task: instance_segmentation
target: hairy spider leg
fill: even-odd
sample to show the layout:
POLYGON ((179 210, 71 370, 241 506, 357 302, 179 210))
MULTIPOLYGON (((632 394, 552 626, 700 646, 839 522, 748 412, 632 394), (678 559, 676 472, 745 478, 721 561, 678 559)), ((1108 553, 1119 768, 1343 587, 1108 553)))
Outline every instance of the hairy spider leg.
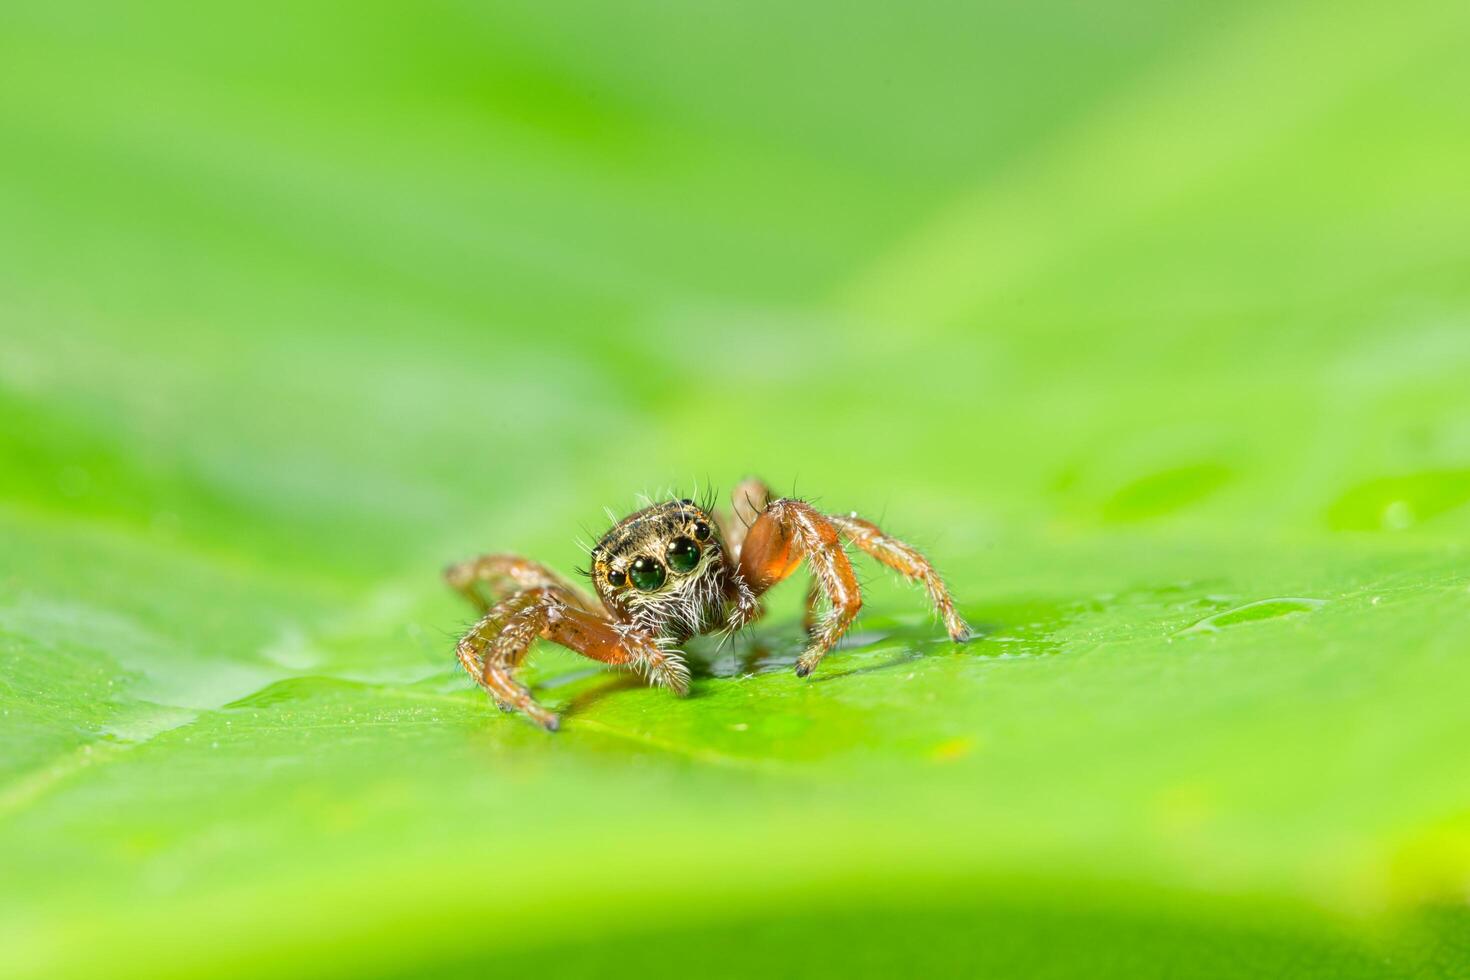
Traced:
MULTIPOLYGON (((727 552, 734 561, 738 562, 740 551, 749 528, 766 508, 771 498, 771 492, 768 484, 759 478, 748 478, 736 487, 731 496, 732 510, 729 515, 731 519, 721 518, 721 525, 724 530, 727 552)), ((809 637, 815 633, 819 623, 819 615, 823 593, 819 580, 814 574, 808 582, 806 598, 804 603, 803 628, 809 637)), ((758 614, 749 621, 760 618, 764 613, 763 607, 758 614)))
POLYGON ((596 610, 596 604, 579 589, 540 563, 513 554, 492 554, 481 556, 448 566, 443 573, 447 583, 484 613, 490 606, 523 590, 541 587, 558 589, 565 593, 573 604, 583 609, 596 610))
POLYGON ((770 502, 748 530, 739 560, 739 573, 758 596, 789 576, 805 561, 830 608, 812 629, 808 649, 797 659, 796 672, 798 676, 807 676, 849 627, 862 605, 859 586, 835 525, 807 503, 789 498, 781 498, 770 502))
POLYGON ((854 514, 844 515, 828 515, 829 519, 845 537, 866 553, 911 581, 922 582, 933 604, 939 613, 952 640, 957 643, 966 642, 971 636, 970 628, 956 610, 949 592, 938 572, 925 556, 911 546, 886 534, 876 525, 854 514))
POLYGON ((819 621, 819 614, 821 606, 822 592, 817 578, 813 575, 808 581, 806 596, 804 603, 803 628, 809 637, 815 632, 819 621))
POLYGON ((463 666, 503 709, 523 712, 549 731, 559 728, 559 717, 536 702, 528 690, 512 676, 537 638, 545 638, 599 662, 642 669, 651 682, 665 686, 682 695, 687 693, 689 678, 687 667, 676 653, 662 649, 653 637, 576 605, 572 597, 555 588, 538 587, 521 591, 497 603, 459 642, 456 653, 463 666))

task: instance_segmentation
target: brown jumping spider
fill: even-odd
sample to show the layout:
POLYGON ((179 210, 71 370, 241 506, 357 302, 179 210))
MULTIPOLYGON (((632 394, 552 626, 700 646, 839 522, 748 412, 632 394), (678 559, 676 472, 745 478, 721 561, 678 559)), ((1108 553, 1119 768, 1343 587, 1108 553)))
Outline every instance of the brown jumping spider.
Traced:
POLYGON ((734 631, 762 616, 761 594, 793 573, 805 558, 812 575, 807 597, 808 647, 796 662, 796 675, 807 677, 848 628, 861 607, 860 589, 844 547, 843 539, 910 579, 922 582, 953 640, 963 643, 970 635, 938 573, 922 554, 855 515, 823 515, 806 503, 789 497, 771 500, 766 485, 751 479, 733 492, 734 520, 722 520, 687 498, 649 506, 621 520, 592 548, 589 574, 599 602, 537 562, 511 555, 488 555, 448 567, 444 578, 485 614, 457 644, 457 659, 504 711, 521 711, 550 731, 558 728, 559 717, 538 704, 512 674, 537 638, 546 638, 597 661, 639 669, 651 681, 682 695, 688 691, 689 672, 677 648, 693 636, 719 630, 734 631))

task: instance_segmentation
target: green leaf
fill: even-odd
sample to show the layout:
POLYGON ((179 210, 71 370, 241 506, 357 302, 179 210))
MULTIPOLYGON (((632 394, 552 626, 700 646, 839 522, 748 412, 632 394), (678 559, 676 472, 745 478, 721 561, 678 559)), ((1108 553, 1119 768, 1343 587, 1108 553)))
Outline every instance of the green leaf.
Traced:
POLYGON ((1138 1, 999 6, 802 4, 426 7, 11 4, 0 18, 0 944, 4 977, 643 975, 1463 976, 1470 946, 1470 384, 1470 197, 1464 4, 1244 3, 1223 10, 1138 1), (694 691, 682 700, 553 647, 537 647, 524 675, 566 723, 555 737, 497 711, 454 663, 453 643, 474 617, 438 579, 444 564, 486 551, 522 551, 570 573, 607 518, 648 494, 730 487, 752 471, 828 510, 869 515, 937 560, 978 637, 952 645, 917 592, 863 562, 866 606, 850 638, 807 680, 796 679, 802 585, 782 587, 765 622, 732 644, 693 643, 694 691))

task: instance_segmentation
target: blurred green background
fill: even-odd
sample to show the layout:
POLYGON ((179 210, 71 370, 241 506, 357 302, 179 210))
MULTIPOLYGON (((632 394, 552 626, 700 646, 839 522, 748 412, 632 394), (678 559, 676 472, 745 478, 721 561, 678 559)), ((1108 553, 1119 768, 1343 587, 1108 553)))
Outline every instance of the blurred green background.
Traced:
POLYGON ((0 10, 0 966, 5 977, 556 975, 1470 976, 1470 65, 1464 2, 1006 3, 72 4, 8 2, 0 10), (526 673, 567 724, 556 738, 494 711, 453 662, 452 643, 471 617, 437 580, 444 563, 487 550, 520 550, 569 571, 608 519, 647 494, 728 488, 750 472, 833 510, 865 512, 932 553, 982 636, 956 649, 930 621, 922 596, 864 565, 870 599, 852 639, 807 683, 793 678, 800 585, 778 592, 770 620, 733 650, 703 651, 693 697, 682 701, 546 648, 526 673))

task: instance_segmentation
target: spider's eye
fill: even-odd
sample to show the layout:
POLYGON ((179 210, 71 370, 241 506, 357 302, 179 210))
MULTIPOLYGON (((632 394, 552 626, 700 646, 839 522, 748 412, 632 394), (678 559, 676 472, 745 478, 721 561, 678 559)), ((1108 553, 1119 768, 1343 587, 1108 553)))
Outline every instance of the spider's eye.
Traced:
POLYGON ((697 521, 694 527, 694 533, 696 538, 700 541, 706 541, 710 536, 711 530, 708 524, 703 521, 697 521))
POLYGON ((687 537, 679 537, 670 542, 667 551, 667 559, 670 567, 677 572, 686 573, 692 570, 698 565, 700 558, 700 550, 697 544, 687 537))
POLYGON ((663 566, 653 559, 640 556, 633 561, 629 567, 629 574, 635 587, 642 591, 653 591, 660 587, 665 580, 665 570, 663 566))
POLYGON ((615 587, 621 587, 626 581, 626 575, 623 571, 614 569, 609 571, 606 576, 608 583, 615 587))

